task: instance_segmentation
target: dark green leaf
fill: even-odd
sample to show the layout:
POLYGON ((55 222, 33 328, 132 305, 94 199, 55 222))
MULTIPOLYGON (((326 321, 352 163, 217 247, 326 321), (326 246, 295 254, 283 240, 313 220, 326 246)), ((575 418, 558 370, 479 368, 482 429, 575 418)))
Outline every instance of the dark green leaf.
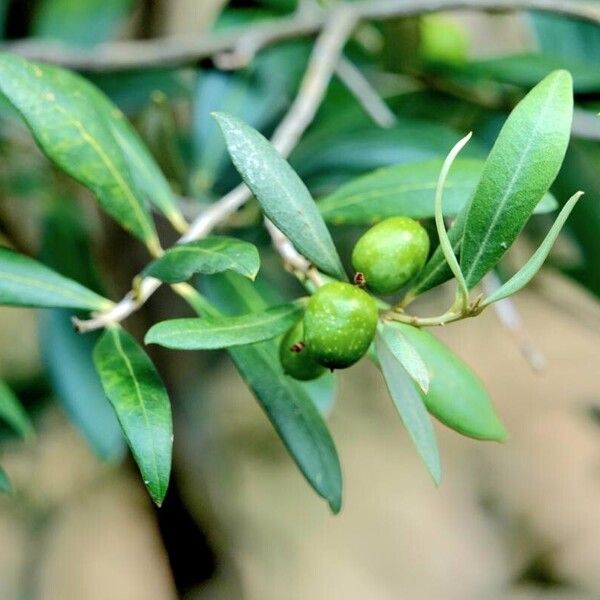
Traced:
POLYGON ((566 203, 546 237, 526 264, 512 277, 507 281, 497 290, 482 302, 482 306, 488 305, 503 299, 516 293, 526 285, 536 274, 543 264, 568 217, 578 201, 584 192, 578 192, 566 203))
POLYGON ((444 424, 464 435, 478 439, 500 441, 505 439, 507 433, 495 413, 488 394, 480 381, 464 363, 452 352, 426 331, 405 324, 395 323, 389 327, 398 328, 425 361, 430 377, 430 385, 428 393, 423 398, 429 412, 444 424))
POLYGON ((112 404, 151 497, 158 506, 162 504, 167 490, 170 476, 173 436, 170 401, 163 383, 150 359, 131 336, 118 326, 113 326, 105 331, 94 349, 93 358, 105 392, 112 404))
MULTIPOLYGON (((253 345, 229 349, 229 353, 239 372, 250 388, 294 460, 309 483, 317 493, 326 499, 335 513, 340 510, 342 498, 342 479, 339 461, 335 446, 325 423, 313 403, 305 385, 284 375, 279 362, 279 349, 277 340, 270 340, 253 345)), ((246 312, 250 310, 261 311, 268 305, 255 284, 231 272, 227 272, 205 280, 205 285, 210 288, 219 305, 228 307, 228 313, 246 312)))
MULTIPOLYGON (((327 127, 306 136, 290 157, 290 162, 304 180, 310 181, 315 175, 342 170, 346 172, 365 173, 378 168, 424 161, 435 158, 442 158, 460 135, 453 129, 433 122, 416 119, 400 119, 395 127, 384 129, 371 125, 357 126, 355 117, 347 123, 338 125, 338 119, 330 119, 327 127)), ((480 158, 485 155, 481 148, 475 143, 465 151, 465 157, 480 158)))
POLYGON ((89 84, 76 74, 48 65, 38 65, 14 55, 2 53, 0 57, 0 90, 23 117, 40 147, 48 157, 67 173, 91 190, 105 210, 115 218, 122 226, 141 239, 155 252, 159 246, 156 233, 141 194, 137 191, 122 151, 107 124, 87 92, 89 84))
POLYGON ((133 182, 140 193, 160 210, 179 232, 183 232, 186 227, 186 223, 181 213, 169 184, 154 158, 124 114, 112 102, 105 94, 86 80, 80 79, 79 84, 93 102, 96 108, 109 127, 122 152, 133 182))
POLYGON ((288 330, 298 319, 302 309, 293 303, 270 308, 262 312, 230 317, 207 317, 192 319, 174 319, 156 324, 146 333, 145 344, 155 343, 168 348, 190 350, 217 349, 250 344, 274 338, 288 330))
POLYGON ((6 474, 6 473, 0 465, 0 493, 10 494, 12 491, 12 487, 11 483, 6 474))
POLYGON ((420 394, 411 378, 389 347, 379 332, 376 337, 376 348, 377 354, 387 387, 404 425, 434 481, 438 486, 441 479, 441 467, 439 453, 436 439, 432 424, 420 394))
POLYGON ((469 289, 477 284, 488 271, 493 268, 521 231, 535 207, 555 179, 565 154, 570 135, 573 107, 572 80, 567 71, 557 71, 550 75, 534 88, 515 108, 504 125, 486 162, 483 173, 468 210, 461 250, 461 267, 469 289))
POLYGON ((194 273, 211 274, 231 270, 251 279, 256 278, 260 265, 260 260, 257 249, 253 244, 235 238, 211 236, 198 241, 176 245, 167 250, 161 257, 150 263, 144 271, 145 275, 154 277, 168 283, 175 283, 188 280, 194 273))
POLYGON ((39 307, 56 307, 75 308, 91 310, 102 310, 110 307, 111 302, 72 280, 60 275, 39 262, 31 258, 4 247, 0 247, 0 305, 39 307))
POLYGON ((235 117, 221 113, 215 113, 215 117, 221 128, 234 164, 260 203, 266 215, 292 242, 297 250, 323 271, 345 281, 346 276, 329 232, 314 202, 304 184, 290 166, 261 134, 235 117))
POLYGON ((20 435, 24 438, 32 437, 34 433, 32 424, 27 414, 18 399, 9 387, 0 379, 0 420, 4 420, 7 423, 20 435))
MULTIPOLYGON (((391 216, 402 215, 418 219, 432 218, 434 214, 434 195, 437 179, 443 162, 440 158, 427 161, 384 168, 354 180, 342 186, 332 194, 318 202, 318 206, 325 220, 334 224, 371 224, 391 216)), ((472 194, 481 176, 484 164, 484 160, 459 158, 454 162, 445 186, 443 207, 444 215, 448 217, 456 216, 463 208, 472 194)), ((546 194, 536 208, 536 213, 545 213, 556 209, 557 203, 550 194, 546 194)))

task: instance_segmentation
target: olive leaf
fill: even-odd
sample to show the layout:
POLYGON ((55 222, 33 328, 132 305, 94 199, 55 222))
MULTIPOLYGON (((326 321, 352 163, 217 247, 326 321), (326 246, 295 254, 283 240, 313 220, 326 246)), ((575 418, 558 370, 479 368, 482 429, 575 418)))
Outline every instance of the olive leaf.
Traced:
MULTIPOLYGON (((442 159, 431 159, 426 161, 383 168, 353 180, 341 186, 333 193, 319 200, 317 204, 323 218, 328 222, 334 224, 372 224, 388 217, 400 215, 417 219, 434 218, 434 194, 439 174, 443 163, 442 159)), ((443 213, 445 217, 454 217, 461 211, 474 191, 481 176, 485 162, 478 159, 458 158, 454 162, 445 184, 443 213)), ((549 192, 536 207, 535 214, 541 214, 555 210, 559 205, 549 192)))
POLYGON ((94 103, 95 108, 108 125, 116 141, 121 149, 131 177, 138 191, 161 211, 178 232, 186 231, 187 224, 179 208, 168 182, 154 158, 136 131, 119 108, 100 90, 83 78, 79 78, 74 84, 80 86, 94 103))
POLYGON ((473 136, 471 132, 457 143, 453 147, 444 162, 439 176, 435 194, 435 222, 439 240, 439 244, 444 256, 445 260, 457 281, 457 297, 462 298, 463 307, 466 307, 468 303, 468 291, 466 283, 451 242, 447 233, 442 209, 444 187, 448 174, 457 155, 473 136))
POLYGON ((109 308, 112 303, 108 300, 95 293, 76 282, 57 273, 36 260, 5 247, 0 247, 0 305, 20 306, 46 308, 53 307, 76 308, 90 310, 101 310, 109 308))
MULTIPOLYGON (((229 353, 240 374, 251 390, 266 414, 286 448, 308 482, 318 494, 327 500, 333 512, 339 512, 342 500, 342 478, 339 460, 334 442, 323 419, 315 406, 315 394, 310 385, 292 379, 284 374, 279 361, 279 344, 275 339, 241 347, 228 348, 229 353)), ((270 288, 261 287, 260 292, 256 285, 233 272, 226 272, 207 279, 203 282, 221 309, 230 314, 251 311, 264 311, 272 300, 279 302, 281 298, 270 288)), ((215 317, 221 314, 213 308, 214 313, 210 316, 215 317)))
POLYGON ((325 272, 342 280, 347 279, 330 234, 307 188, 292 168, 260 133, 236 117, 222 113, 212 114, 222 130, 232 161, 247 185, 256 197, 266 215, 291 241, 300 253, 325 272))
POLYGON ((280 306, 269 308, 262 312, 230 317, 212 317, 177 319, 160 322, 151 327, 145 337, 145 344, 155 344, 174 349, 195 350, 218 349, 255 343, 273 338, 287 331, 298 319, 303 309, 293 303, 280 306))
POLYGON ((12 486, 10 481, 4 469, 0 465, 0 493, 10 494, 12 491, 12 486))
POLYGON ((555 222, 546 236, 544 240, 526 264, 513 276, 498 289, 482 302, 482 306, 484 307, 514 294, 524 287, 532 279, 542 266, 569 215, 584 192, 576 192, 567 202, 559 214, 555 222))
POLYGON ((557 71, 544 78, 514 109, 504 125, 487 159, 481 179, 469 206, 461 249, 461 268, 469 289, 476 285, 487 272, 494 267, 522 230, 536 205, 554 181, 565 155, 570 136, 573 110, 572 76, 566 71, 557 71))
POLYGON ((113 407, 151 497, 159 507, 162 503, 167 491, 170 475, 173 438, 172 420, 170 402, 164 384, 150 359, 133 338, 119 326, 115 325, 107 329, 97 343, 93 354, 94 362, 105 392, 113 407))
POLYGON ((390 351, 421 390, 426 395, 429 389, 430 379, 426 364, 413 345, 409 343, 407 339, 399 329, 388 323, 378 325, 378 332, 385 342, 390 351))
POLYGON ((398 328, 416 350, 425 362, 430 378, 429 392, 423 398, 428 411, 445 425, 466 436, 484 440, 503 441, 506 437, 506 430, 496 415, 488 394, 481 382, 459 358, 428 332, 402 323, 394 323, 393 327, 398 328))
POLYGON ((10 425, 18 434, 24 438, 31 438, 34 434, 33 426, 27 414, 18 399, 6 383, 0 380, 0 418, 10 425))
POLYGON ((197 241, 176 245, 167 250, 162 256, 149 264, 144 271, 144 275, 151 276, 168 283, 175 283, 188 280, 194 273, 211 274, 231 270, 251 279, 255 278, 260 266, 259 252, 253 244, 235 238, 211 236, 197 241))
MULTIPOLYGON (((469 289, 489 270, 495 265, 523 228, 533 209, 546 195, 563 159, 569 139, 573 106, 571 79, 568 73, 560 71, 550 75, 531 91, 517 106, 508 117, 485 164, 482 176, 471 200, 458 214, 448 234, 454 253, 460 256, 461 269, 469 289), (462 247, 468 221, 470 230, 469 253, 465 255, 462 247), (466 273, 467 265, 469 269, 468 279, 466 273)), ((411 295, 416 296, 450 279, 452 275, 442 252, 438 247, 418 277, 411 295)))
POLYGON ((88 93, 89 83, 82 84, 82 78, 75 74, 52 66, 32 63, 18 56, 0 52, 0 91, 17 110, 23 118, 43 152, 58 166, 93 192, 104 209, 126 229, 139 238, 155 253, 159 247, 156 232, 143 198, 136 188, 121 148, 97 108, 95 98, 88 93))
POLYGON ((438 447, 434 430, 422 398, 413 381, 401 363, 390 348, 382 335, 377 333, 375 343, 378 358, 389 393, 407 430, 436 485, 441 482, 441 467, 438 447))

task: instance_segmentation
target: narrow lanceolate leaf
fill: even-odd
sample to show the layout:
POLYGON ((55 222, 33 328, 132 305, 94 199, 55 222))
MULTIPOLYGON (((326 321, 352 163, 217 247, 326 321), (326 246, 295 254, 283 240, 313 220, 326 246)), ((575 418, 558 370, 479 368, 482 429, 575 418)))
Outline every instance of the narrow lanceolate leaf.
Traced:
POLYGON ((0 305, 36 307, 56 307, 75 308, 91 310, 102 310, 110 307, 111 302, 72 280, 62 276, 34 259, 7 248, 0 247, 0 305))
POLYGON ((444 255, 445 260, 457 281, 458 289, 457 293, 462 297, 463 305, 466 307, 468 303, 468 289, 455 252, 451 241, 448 235, 444 221, 443 208, 443 194, 446 180, 453 162, 460 151, 472 136, 471 132, 454 146, 443 163, 436 188, 435 199, 435 222, 438 235, 440 248, 444 255))
POLYGON ((171 465, 173 434, 170 402, 164 384, 150 359, 131 336, 118 326, 113 326, 105 331, 94 349, 94 362, 105 392, 111 402, 150 495, 155 503, 160 506, 164 499, 168 487, 171 465))
POLYGON ((0 379, 0 419, 7 423, 20 435, 24 438, 31 437, 34 433, 32 424, 27 414, 18 399, 9 387, 0 379))
POLYGON ((345 281, 346 276, 329 232, 307 188, 292 168, 260 133, 236 117, 222 113, 215 113, 214 116, 223 132, 229 153, 235 166, 245 182, 257 198, 265 214, 292 242, 298 251, 323 271, 345 281))
POLYGON ((8 494, 12 492, 12 486, 4 470, 0 465, 0 493, 8 494))
POLYGON ((176 245, 167 250, 162 256, 151 263, 145 270, 145 275, 154 277, 168 283, 176 283, 188 280, 194 273, 212 274, 229 270, 234 271, 253 280, 257 275, 260 265, 260 259, 256 247, 252 244, 235 238, 214 236, 197 241, 176 245))
POLYGON ((429 374, 425 363, 412 344, 409 343, 407 339, 400 330, 391 324, 385 324, 379 328, 379 333, 385 342, 389 350, 400 363, 406 371, 419 387, 424 394, 427 394, 429 389, 429 374))
POLYGON ((507 281, 496 291, 483 301, 482 305, 486 306, 503 299, 516 293, 529 283, 542 266, 568 217, 578 201, 584 192, 578 192, 570 198, 563 208, 544 240, 526 264, 512 277, 507 281))
MULTIPOLYGON (((439 158, 411 164, 406 164, 380 169, 344 184, 333 193, 318 201, 318 206, 324 219, 331 224, 371 224, 392 216, 402 215, 417 219, 434 218, 434 194, 438 177, 443 163, 439 158)), ((485 164, 483 160, 476 159, 458 158, 454 162, 445 184, 443 212, 445 217, 454 217, 463 209, 477 185, 485 164)), ((552 194, 546 194, 535 210, 536 214, 551 212, 559 206, 552 194)))
MULTIPOLYGON (((228 349, 229 353, 240 374, 251 390, 293 459, 306 479, 318 494, 327 500, 334 513, 340 511, 342 499, 342 478, 339 460, 334 443, 326 424, 315 406, 314 395, 307 388, 305 383, 294 380, 284 374, 279 359, 279 345, 276 339, 256 344, 228 349)), ((205 280, 205 284, 221 308, 226 308, 228 313, 255 311, 264 311, 269 304, 253 283, 232 272, 227 272, 205 280)))
POLYGON ((444 424, 464 435, 483 440, 503 441, 506 437, 506 430, 496 415, 488 394, 481 382, 457 356, 426 331, 405 324, 395 323, 393 327, 397 327, 424 360, 430 377, 430 385, 428 393, 423 398, 428 411, 444 424))
POLYGON ((301 308, 293 303, 267 309, 263 312, 231 317, 206 317, 194 319, 176 319, 162 322, 155 325, 146 334, 145 343, 149 344, 154 343, 169 348, 187 350, 196 350, 217 349, 254 343, 274 338, 288 330, 297 320, 301 313, 301 308))
POLYGON ((104 209, 126 229, 144 241, 154 251, 159 247, 156 233, 142 196, 137 190, 122 151, 111 130, 96 105, 95 98, 87 92, 89 84, 82 84, 82 78, 76 74, 48 65, 35 64, 15 55, 0 53, 0 91, 22 116, 40 147, 50 160, 93 192, 104 209))
POLYGON ((572 78, 567 71, 556 71, 539 83, 514 109, 503 127, 487 160, 481 179, 470 204, 464 230, 461 252, 461 267, 469 289, 477 284, 488 271, 493 268, 524 227, 536 205, 547 191, 554 180, 563 161, 569 140, 573 110, 572 78))
POLYGON ((435 483, 439 485, 441 478, 441 466, 438 448, 434 430, 423 400, 412 379, 390 349, 385 339, 378 333, 376 337, 376 348, 379 361, 389 393, 412 440, 416 447, 418 452, 428 469, 435 483))
POLYGON ((86 80, 80 79, 79 83, 89 97, 94 100, 96 109, 105 120, 122 151, 133 181, 138 191, 142 193, 145 199, 149 201, 157 207, 173 225, 178 231, 183 232, 187 226, 168 182, 154 158, 136 131, 119 108, 101 91, 86 80))

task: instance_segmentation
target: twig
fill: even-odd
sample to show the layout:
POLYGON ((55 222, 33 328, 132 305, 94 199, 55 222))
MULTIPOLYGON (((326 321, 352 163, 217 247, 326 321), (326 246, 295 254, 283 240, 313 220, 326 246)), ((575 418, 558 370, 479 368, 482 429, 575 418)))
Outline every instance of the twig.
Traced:
POLYGON ((394 114, 363 74, 352 62, 345 58, 341 57, 336 69, 336 73, 349 90, 350 90, 376 124, 384 128, 388 128, 393 126, 398 122, 394 114))
MULTIPOLYGON (((221 33, 202 35, 179 35, 150 40, 123 41, 98 45, 91 50, 69 47, 59 43, 32 39, 3 44, 1 49, 19 54, 33 60, 40 60, 82 71, 109 71, 150 68, 193 64, 204 58, 214 57, 227 52, 242 55, 254 54, 263 48, 283 40, 316 34, 324 28, 332 16, 339 8, 339 4, 320 11, 301 10, 290 16, 221 33)), ((460 9, 493 10, 527 10, 553 13, 600 24, 600 6, 588 1, 568 0, 360 0, 352 3, 353 11, 359 20, 384 20, 397 17, 460 9)))
MULTIPOLYGON (((295 146, 302 134, 312 121, 325 93, 337 65, 344 46, 356 23, 356 14, 344 5, 330 14, 330 20, 317 40, 314 47, 298 93, 288 112, 273 134, 272 143, 283 156, 287 156, 295 146)), ((80 332, 87 332, 105 327, 109 324, 122 321, 142 306, 162 283, 154 278, 144 278, 136 288, 136 293, 131 291, 109 311, 98 314, 88 320, 73 319, 74 324, 80 332)), ((210 233, 213 228, 244 204, 251 196, 250 190, 242 183, 206 210, 193 221, 188 230, 177 243, 182 243, 200 239, 210 233)))
POLYGON ((265 226, 270 235, 273 246, 280 256, 288 270, 304 280, 308 279, 317 287, 321 287, 324 283, 323 279, 317 269, 303 256, 298 252, 288 238, 270 221, 265 218, 265 226))

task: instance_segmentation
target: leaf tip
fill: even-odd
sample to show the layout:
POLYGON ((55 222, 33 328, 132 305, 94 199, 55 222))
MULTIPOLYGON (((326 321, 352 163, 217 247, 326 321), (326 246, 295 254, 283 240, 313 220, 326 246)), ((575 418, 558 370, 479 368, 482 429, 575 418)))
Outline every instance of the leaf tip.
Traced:
POLYGON ((333 514, 333 515, 337 515, 340 513, 342 505, 342 501, 341 494, 331 499, 328 502, 329 507, 333 514))

